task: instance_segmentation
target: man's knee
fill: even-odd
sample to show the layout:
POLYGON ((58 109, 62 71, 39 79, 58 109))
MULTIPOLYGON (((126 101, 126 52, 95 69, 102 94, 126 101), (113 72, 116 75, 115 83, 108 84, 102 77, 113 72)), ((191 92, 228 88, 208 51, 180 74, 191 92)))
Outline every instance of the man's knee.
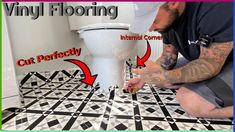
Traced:
POLYGON ((195 95, 197 94, 192 91, 184 87, 182 87, 178 90, 177 91, 176 96, 176 100, 178 101, 180 105, 186 112, 195 117, 199 117, 203 115, 203 110, 201 110, 202 106, 201 107, 198 99, 198 96, 195 95))
POLYGON ((176 95, 176 99, 179 103, 181 102, 185 102, 189 101, 185 99, 188 98, 189 95, 190 97, 189 93, 190 95, 190 92, 187 88, 183 87, 182 87, 178 89, 176 95))

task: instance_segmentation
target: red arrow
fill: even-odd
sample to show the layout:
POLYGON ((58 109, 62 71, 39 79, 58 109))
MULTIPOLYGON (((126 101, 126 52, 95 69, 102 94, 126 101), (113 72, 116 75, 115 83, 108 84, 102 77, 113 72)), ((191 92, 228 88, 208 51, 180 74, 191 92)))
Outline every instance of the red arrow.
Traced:
POLYGON ((63 61, 67 61, 70 62, 78 66, 79 68, 80 66, 80 68, 83 72, 85 76, 85 78, 80 81, 89 85, 93 85, 93 84, 95 80, 98 75, 97 74, 92 76, 91 73, 91 72, 87 65, 83 62, 79 60, 73 59, 67 59, 63 61))
POLYGON ((142 58, 139 58, 137 55, 137 66, 145 66, 144 62, 145 63, 147 61, 151 54, 151 48, 149 43, 147 40, 147 50, 145 54, 142 58))

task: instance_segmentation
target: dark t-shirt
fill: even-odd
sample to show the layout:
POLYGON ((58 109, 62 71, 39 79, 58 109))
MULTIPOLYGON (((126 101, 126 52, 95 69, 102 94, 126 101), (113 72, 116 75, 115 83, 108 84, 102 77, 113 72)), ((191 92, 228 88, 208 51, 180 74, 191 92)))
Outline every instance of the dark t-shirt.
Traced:
MULTIPOLYGON (((205 2, 187 2, 185 10, 181 17, 175 22, 167 32, 162 34, 163 38, 163 44, 173 44, 184 57, 189 60, 193 60, 198 58, 200 54, 200 47, 196 43, 201 36, 208 35, 213 38, 213 42, 226 42, 233 41, 233 3, 227 2, 229 3, 205 2)), ((232 58, 232 51, 229 58, 230 61, 232 58)))

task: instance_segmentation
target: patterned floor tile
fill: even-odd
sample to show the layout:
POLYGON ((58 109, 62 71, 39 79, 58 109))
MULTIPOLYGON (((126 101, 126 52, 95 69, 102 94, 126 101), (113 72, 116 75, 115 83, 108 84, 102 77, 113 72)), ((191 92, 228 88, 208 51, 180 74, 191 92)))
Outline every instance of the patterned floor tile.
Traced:
POLYGON ((47 103, 48 102, 50 107, 51 107, 57 103, 58 101, 58 99, 53 100, 55 99, 47 99, 47 103))
POLYGON ((62 130, 62 129, 69 120, 71 116, 57 115, 48 115, 45 119, 38 124, 33 130, 62 130))
POLYGON ((114 101, 121 101, 119 102, 131 101, 132 99, 132 95, 128 93, 124 93, 121 91, 117 91, 115 96, 114 97, 114 101))
POLYGON ((108 130, 135 130, 135 125, 134 120, 127 119, 123 119, 111 118, 108 123, 107 131, 108 130))
POLYGON ((101 100, 105 101, 109 99, 107 98, 111 95, 109 94, 105 95, 107 94, 104 94, 100 93, 102 94, 96 93, 95 92, 91 98, 91 100, 101 100))
POLYGON ((159 96, 161 99, 163 103, 173 103, 178 104, 178 101, 176 101, 176 96, 174 95, 159 95, 159 96))
POLYGON ((151 94, 138 94, 137 92, 137 100, 140 102, 154 102, 152 103, 156 102, 157 102, 157 101, 154 96, 154 95, 150 93, 151 94))
POLYGON ((23 83, 25 84, 21 84, 20 82, 20 86, 23 87, 29 87, 34 88, 39 86, 46 83, 45 82, 43 79, 45 78, 40 78, 40 75, 39 77, 37 72, 31 72, 29 73, 25 76, 30 78, 23 83))
POLYGON ((74 101, 66 100, 64 101, 57 107, 56 108, 54 111, 67 112, 75 112, 81 104, 83 102, 78 101, 74 101))
POLYGON ((33 94, 33 89, 21 89, 21 93, 24 95, 28 95, 27 94, 32 92, 33 94))
POLYGON ((107 105, 108 105, 107 102, 93 102, 89 101, 86 105, 82 111, 82 113, 90 113, 103 114, 107 105))
POLYGON ((46 88, 50 89, 58 87, 58 86, 62 84, 60 83, 46 83, 46 84, 40 87, 41 88, 46 88))
POLYGON ((69 91, 65 91, 55 90, 54 91, 47 95, 46 97, 49 97, 60 98, 64 97, 69 91))
MULTIPOLYGON (((95 89, 79 81, 85 76, 77 69, 72 69, 68 70, 64 70, 51 72, 47 71, 43 72, 31 72, 18 77, 20 84, 20 91, 23 96, 22 101, 23 112, 16 112, 14 117, 9 120, 3 120, 2 130, 86 130, 155 130, 233 130, 233 119, 221 119, 199 118, 195 118, 186 113, 179 105, 175 98, 175 90, 167 89, 160 89, 153 85, 147 85, 135 94, 125 93, 122 89, 113 87, 107 95, 102 94, 98 91, 95 91, 100 87, 96 86, 95 89)), ((126 68, 126 80, 127 80, 136 75, 129 72, 133 66, 131 63, 126 68)))
POLYGON ((100 130, 100 125, 102 121, 103 117, 102 116, 98 117, 87 117, 79 116, 76 120, 72 126, 70 130, 100 130))
MULTIPOLYGON (((210 125, 216 130, 231 130, 232 131, 233 130, 233 126, 229 125, 221 125, 215 124, 217 125, 210 125)), ((196 126, 195 128, 197 128, 196 126)), ((200 130, 199 128, 198 130, 200 130)))
POLYGON ((83 99, 81 100, 85 99, 90 92, 84 91, 75 91, 67 98, 74 99, 83 99))
POLYGON ((156 104, 150 104, 152 105, 148 104, 139 104, 139 107, 141 116, 154 117, 165 117, 165 116, 162 111, 160 107, 156 104))
POLYGON ((3 130, 23 130, 27 128, 30 124, 31 123, 33 122, 41 116, 41 114, 25 113, 20 113, 20 114, 13 118, 9 121, 5 123, 2 127, 3 130))
POLYGON ((43 99, 45 100, 40 100, 32 105, 28 108, 26 109, 31 110, 48 110, 49 109, 51 105, 49 104, 47 100, 43 99))
POLYGON ((146 120, 142 120, 143 128, 143 130, 172 130, 172 129, 168 122, 166 121, 158 121, 146 120))
POLYGON ((177 125, 180 129, 181 130, 207 130, 207 129, 203 124, 193 123, 184 123, 178 122, 180 123, 176 123, 177 125))
POLYGON ((177 106, 165 106, 168 111, 173 118, 177 118, 192 119, 198 119, 194 117, 185 112, 181 107, 177 106))
POLYGON ((150 89, 148 84, 144 84, 146 85, 141 89, 137 92, 139 93, 152 93, 151 89, 150 89))
POLYGON ((57 89, 60 90, 62 89, 63 90, 70 90, 76 87, 77 86, 79 85, 76 84, 66 84, 62 85, 62 86, 57 89))
POLYGON ((67 75, 62 71, 60 71, 56 76, 56 77, 52 79, 52 82, 64 82, 69 80, 70 78, 70 74, 69 76, 67 75))
POLYGON ((155 89, 155 90, 159 95, 164 94, 172 95, 176 93, 172 91, 175 91, 173 90, 167 89, 159 88, 155 86, 152 87, 155 89))
POLYGON ((33 98, 24 98, 23 101, 24 99, 24 103, 23 103, 25 106, 31 103, 36 99, 33 98))
POLYGON ((122 103, 118 103, 114 101, 113 100, 112 108, 111 106, 112 112, 111 110, 111 115, 131 115, 129 116, 134 115, 133 110, 134 107, 133 104, 129 103, 131 104, 124 103, 126 104, 122 103))
POLYGON ((70 84, 73 83, 71 84, 79 83, 81 79, 80 75, 79 77, 76 77, 68 82, 68 84, 70 84))

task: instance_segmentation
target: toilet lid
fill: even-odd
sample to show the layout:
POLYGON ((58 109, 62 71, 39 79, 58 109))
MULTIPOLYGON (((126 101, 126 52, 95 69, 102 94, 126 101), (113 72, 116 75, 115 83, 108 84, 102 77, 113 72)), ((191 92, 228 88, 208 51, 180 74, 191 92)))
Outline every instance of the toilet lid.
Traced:
POLYGON ((96 23, 98 24, 93 24, 82 27, 78 30, 78 34, 79 33, 86 31, 93 30, 97 30, 112 29, 127 30, 129 30, 129 26, 131 26, 129 24, 119 23, 96 23))

